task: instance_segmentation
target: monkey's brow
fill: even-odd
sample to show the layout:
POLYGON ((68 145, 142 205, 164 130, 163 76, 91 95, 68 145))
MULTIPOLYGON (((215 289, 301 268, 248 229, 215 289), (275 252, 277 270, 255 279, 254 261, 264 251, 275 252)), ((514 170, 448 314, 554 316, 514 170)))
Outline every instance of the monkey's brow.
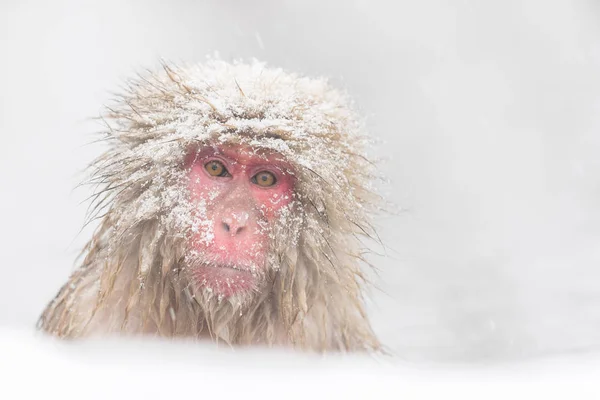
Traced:
POLYGON ((279 139, 284 140, 283 136, 279 134, 273 132, 269 132, 257 133, 254 131, 242 131, 237 133, 241 136, 251 136, 257 139, 268 138, 279 139))
POLYGON ((267 138, 282 139, 283 141, 283 137, 280 135, 276 133, 272 133, 268 132, 259 136, 261 138, 267 138))

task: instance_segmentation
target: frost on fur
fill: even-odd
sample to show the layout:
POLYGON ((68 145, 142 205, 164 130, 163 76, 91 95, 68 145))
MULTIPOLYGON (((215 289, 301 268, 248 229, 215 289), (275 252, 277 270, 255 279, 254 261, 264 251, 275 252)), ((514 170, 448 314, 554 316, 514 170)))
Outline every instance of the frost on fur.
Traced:
POLYGON ((85 259, 41 316, 40 328, 59 337, 77 337, 104 333, 147 333, 168 336, 208 337, 231 344, 287 345, 316 350, 378 350, 380 346, 369 325, 362 302, 364 253, 360 238, 375 236, 368 217, 378 207, 372 184, 375 170, 365 154, 368 142, 346 96, 330 87, 324 79, 311 79, 271 68, 259 62, 230 64, 219 60, 209 60, 206 64, 181 67, 165 64, 160 72, 141 75, 127 83, 124 93, 113 102, 103 115, 109 149, 94 162, 89 182, 97 187, 90 218, 101 218, 100 226, 85 249, 85 259), (268 227, 270 240, 266 272, 268 285, 247 297, 223 298, 189 283, 196 262, 211 262, 187 246, 190 235, 202 233, 202 240, 211 241, 211 232, 202 216, 203 204, 190 202, 184 159, 191 149, 230 144, 247 146, 253 149, 276 151, 287 160, 296 179, 293 201, 281 210, 275 223, 268 227))

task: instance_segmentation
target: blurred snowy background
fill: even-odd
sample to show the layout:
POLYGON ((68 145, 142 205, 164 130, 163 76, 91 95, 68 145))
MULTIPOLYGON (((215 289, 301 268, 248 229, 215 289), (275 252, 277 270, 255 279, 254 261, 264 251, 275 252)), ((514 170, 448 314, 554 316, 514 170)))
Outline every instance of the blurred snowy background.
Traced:
POLYGON ((404 209, 397 215, 377 220, 389 256, 372 258, 381 271, 375 282, 380 289, 371 291, 369 307, 374 328, 396 359, 412 362, 456 362, 520 360, 557 353, 595 351, 600 348, 600 5, 595 1, 372 1, 287 1, 265 0, 163 1, 105 0, 96 2, 3 0, 0 4, 0 198, 1 222, 0 331, 31 332, 41 310, 73 269, 75 257, 91 233, 91 227, 81 230, 90 188, 73 190, 85 166, 102 151, 102 145, 88 143, 99 126, 91 120, 127 76, 146 67, 156 68, 160 56, 172 61, 200 61, 215 50, 226 60, 255 57, 272 65, 310 75, 323 75, 350 92, 365 115, 371 132, 383 142, 376 151, 387 160, 381 167, 390 180, 389 199, 404 209))

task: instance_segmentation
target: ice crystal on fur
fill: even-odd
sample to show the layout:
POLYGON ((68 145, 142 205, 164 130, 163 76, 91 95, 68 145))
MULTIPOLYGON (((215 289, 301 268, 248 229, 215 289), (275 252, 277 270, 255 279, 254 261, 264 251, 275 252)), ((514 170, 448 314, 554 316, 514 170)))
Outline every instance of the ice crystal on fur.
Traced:
POLYGON ((143 74, 128 82, 125 90, 103 114, 109 148, 95 163, 89 180, 98 187, 90 216, 101 218, 100 226, 86 248, 86 259, 40 317, 40 328, 62 337, 77 337, 102 333, 151 333, 166 336, 210 337, 232 344, 288 345, 317 350, 372 350, 381 347, 370 328, 362 303, 364 251, 359 238, 374 235, 368 216, 377 206, 371 183, 375 172, 365 153, 367 139, 347 97, 330 86, 326 80, 306 78, 256 62, 231 64, 215 59, 203 64, 180 67, 165 64, 160 72, 143 74), (267 227, 270 239, 266 269, 252 268, 253 273, 266 274, 267 288, 257 288, 252 296, 223 298, 189 283, 195 266, 212 261, 187 246, 190 235, 201 232, 201 240, 211 243, 212 235, 203 212, 205 205, 190 201, 184 159, 192 150, 225 144, 249 146, 258 153, 266 149, 284 155, 296 180, 292 202, 279 211, 277 220, 267 227))

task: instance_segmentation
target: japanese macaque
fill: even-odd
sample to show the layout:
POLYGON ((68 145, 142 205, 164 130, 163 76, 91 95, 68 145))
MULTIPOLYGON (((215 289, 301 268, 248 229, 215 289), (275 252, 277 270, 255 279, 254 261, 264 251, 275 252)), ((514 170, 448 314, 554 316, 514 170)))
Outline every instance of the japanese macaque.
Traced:
POLYGON ((43 313, 37 326, 58 337, 73 338, 102 334, 151 334, 168 337, 210 338, 232 345, 288 346, 319 351, 379 351, 381 347, 368 322, 363 303, 365 252, 360 238, 375 236, 369 217, 378 207, 379 199, 373 188, 377 173, 365 153, 369 141, 362 132, 362 124, 350 107, 348 98, 321 79, 312 79, 270 68, 256 61, 248 64, 209 60, 205 64, 181 67, 165 64, 160 72, 143 74, 128 82, 124 91, 102 115, 110 148, 93 163, 89 181, 96 186, 91 218, 100 219, 99 227, 84 251, 84 260, 43 313))

